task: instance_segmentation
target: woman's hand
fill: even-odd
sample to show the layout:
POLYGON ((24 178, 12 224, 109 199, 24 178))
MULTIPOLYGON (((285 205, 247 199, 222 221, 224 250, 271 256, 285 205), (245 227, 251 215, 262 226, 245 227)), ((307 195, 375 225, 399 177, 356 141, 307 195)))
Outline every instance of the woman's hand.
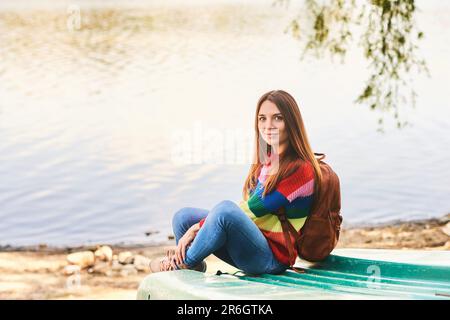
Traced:
POLYGON ((195 238, 196 234, 200 228, 199 222, 187 230, 185 234, 179 239, 177 247, 175 250, 175 256, 177 265, 184 263, 185 257, 186 249, 195 238))

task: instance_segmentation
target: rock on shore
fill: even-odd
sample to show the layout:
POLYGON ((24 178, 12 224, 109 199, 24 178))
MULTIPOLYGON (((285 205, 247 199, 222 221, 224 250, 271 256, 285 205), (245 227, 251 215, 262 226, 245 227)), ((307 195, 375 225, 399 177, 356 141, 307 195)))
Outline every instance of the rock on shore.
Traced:
POLYGON ((68 254, 66 259, 68 263, 61 272, 67 276, 82 272, 86 269, 88 273, 110 276, 118 275, 125 276, 136 274, 140 272, 149 273, 150 258, 140 254, 136 254, 130 251, 125 251, 114 254, 113 249, 109 246, 102 246, 95 250, 95 252, 86 250, 68 254))

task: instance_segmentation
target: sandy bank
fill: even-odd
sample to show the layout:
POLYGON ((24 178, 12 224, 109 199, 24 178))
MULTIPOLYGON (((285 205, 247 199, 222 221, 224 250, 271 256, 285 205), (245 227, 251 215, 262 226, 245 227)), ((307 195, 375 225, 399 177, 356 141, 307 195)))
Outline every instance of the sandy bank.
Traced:
MULTIPOLYGON (((135 299, 136 291, 140 282, 148 273, 140 272, 126 275, 122 274, 109 275, 94 273, 89 273, 86 269, 81 271, 76 277, 64 275, 63 271, 67 263, 66 258, 68 253, 75 250, 70 248, 55 250, 43 247, 23 249, 5 248, 0 252, 0 299, 135 299)), ((376 248, 401 249, 450 250, 450 214, 438 219, 434 219, 405 223, 401 223, 389 226, 343 229, 338 247, 343 248, 376 248)), ((151 259, 161 256, 170 248, 174 247, 174 241, 172 240, 163 245, 147 247, 140 246, 130 247, 112 247, 115 254, 126 251, 145 256, 151 259)), ((222 262, 214 256, 209 256, 207 260, 208 268, 207 273, 214 273, 218 270, 231 272, 237 270, 222 262)), ((77 250, 91 250, 92 246, 85 248, 77 248, 77 250)))

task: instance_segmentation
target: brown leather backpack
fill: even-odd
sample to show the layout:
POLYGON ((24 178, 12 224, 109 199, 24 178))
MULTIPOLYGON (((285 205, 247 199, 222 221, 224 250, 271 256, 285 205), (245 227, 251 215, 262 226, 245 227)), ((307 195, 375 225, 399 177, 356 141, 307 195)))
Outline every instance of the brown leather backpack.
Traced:
POLYGON ((329 165, 321 160, 325 158, 325 154, 315 153, 316 156, 321 156, 318 159, 322 174, 322 181, 319 195, 314 195, 313 205, 309 215, 299 233, 295 229, 286 217, 284 206, 277 213, 281 223, 286 243, 290 257, 290 261, 294 261, 297 255, 302 259, 313 262, 321 261, 328 257, 332 250, 336 247, 339 237, 341 224, 343 219, 340 213, 341 205, 339 178, 329 165), (291 238, 295 239, 295 247, 294 249, 292 243, 291 238))

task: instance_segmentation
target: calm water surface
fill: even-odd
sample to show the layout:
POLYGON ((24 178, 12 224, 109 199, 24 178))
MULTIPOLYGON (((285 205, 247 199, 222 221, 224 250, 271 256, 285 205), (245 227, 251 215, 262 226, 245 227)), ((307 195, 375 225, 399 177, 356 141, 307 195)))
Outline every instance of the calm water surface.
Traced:
POLYGON ((310 58, 300 62, 300 45, 283 31, 297 12, 281 7, 272 8, 269 1, 256 4, 194 2, 187 5, 152 1, 95 3, 80 0, 81 25, 74 24, 72 2, 49 1, 27 6, 12 1, 0 4, 0 245, 28 245, 43 243, 57 246, 108 242, 113 243, 158 242, 166 240, 171 231, 171 216, 182 206, 210 208, 223 199, 240 201, 242 185, 249 166, 247 160, 251 144, 250 135, 256 102, 262 93, 275 88, 291 92, 299 103, 312 146, 316 152, 323 152, 341 179, 343 216, 347 225, 373 224, 440 216, 450 211, 450 97, 448 90, 450 72, 450 6, 438 1, 421 1, 418 22, 426 37, 422 44, 422 53, 427 60, 431 78, 421 75, 414 79, 418 98, 416 108, 406 107, 402 116, 413 124, 401 131, 388 121, 384 135, 376 131, 378 114, 353 102, 362 89, 368 76, 367 65, 357 48, 350 52, 344 64, 310 58))

